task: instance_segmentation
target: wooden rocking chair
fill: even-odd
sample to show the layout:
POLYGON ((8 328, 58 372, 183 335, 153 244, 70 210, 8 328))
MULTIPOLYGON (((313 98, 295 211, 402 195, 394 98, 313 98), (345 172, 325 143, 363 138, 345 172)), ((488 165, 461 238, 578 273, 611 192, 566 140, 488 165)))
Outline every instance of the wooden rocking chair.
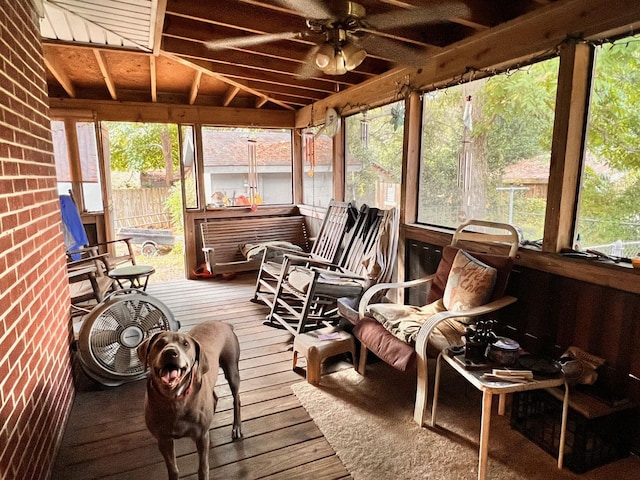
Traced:
POLYGON ((370 287, 380 282, 389 282, 396 263, 399 215, 396 208, 388 210, 371 209, 365 206, 361 208, 357 223, 346 238, 345 246, 340 259, 337 263, 293 255, 285 255, 283 263, 267 323, 273 326, 285 328, 295 335, 327 325, 335 324, 339 319, 337 308, 337 299, 343 297, 358 298, 370 287))
POLYGON ((283 256, 287 253, 305 257, 315 260, 327 261, 333 264, 338 258, 345 234, 352 216, 351 224, 355 223, 357 219, 357 209, 348 203, 332 200, 329 204, 319 232, 313 243, 312 250, 308 253, 291 251, 281 247, 268 246, 265 250, 257 279, 254 295, 252 301, 263 303, 270 307, 273 305, 273 300, 282 269, 283 256))

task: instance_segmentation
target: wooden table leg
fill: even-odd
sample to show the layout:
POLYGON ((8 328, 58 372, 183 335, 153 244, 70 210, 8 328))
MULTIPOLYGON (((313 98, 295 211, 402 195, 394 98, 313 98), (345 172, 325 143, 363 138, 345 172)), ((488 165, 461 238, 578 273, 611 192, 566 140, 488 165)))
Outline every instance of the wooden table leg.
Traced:
POLYGON ((566 426, 568 413, 569 399, 569 387, 565 381, 565 390, 563 400, 563 407, 561 424, 560 437, 559 449, 558 458, 558 469, 562 469, 563 465, 564 451, 565 442, 566 438, 566 426))
POLYGON ((490 424, 493 394, 485 390, 483 393, 480 438, 479 457, 478 476, 478 480, 485 480, 487 467, 488 451, 488 445, 490 424))
POLYGON ((499 394, 498 414, 499 415, 503 416, 505 414, 506 408, 506 394, 499 394))

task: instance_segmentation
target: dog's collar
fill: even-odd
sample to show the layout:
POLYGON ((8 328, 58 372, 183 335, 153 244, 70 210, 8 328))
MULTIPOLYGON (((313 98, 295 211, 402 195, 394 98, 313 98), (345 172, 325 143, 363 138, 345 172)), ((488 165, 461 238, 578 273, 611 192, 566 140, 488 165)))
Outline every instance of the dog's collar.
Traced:
POLYGON ((190 378, 186 389, 176 396, 167 396, 156 384, 150 376, 149 378, 149 382, 155 392, 165 399, 169 401, 175 401, 183 399, 192 393, 194 386, 195 378, 194 371, 195 363, 188 374, 190 378))

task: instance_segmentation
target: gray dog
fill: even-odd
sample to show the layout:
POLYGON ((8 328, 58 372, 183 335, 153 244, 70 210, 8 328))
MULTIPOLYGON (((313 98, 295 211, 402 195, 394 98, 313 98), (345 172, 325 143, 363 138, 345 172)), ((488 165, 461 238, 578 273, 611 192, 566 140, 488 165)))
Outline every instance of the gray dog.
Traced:
POLYGON ((213 321, 203 323, 191 329, 190 333, 161 332, 146 340, 138 346, 137 353, 142 363, 150 368, 145 399, 145 418, 148 429, 156 437, 160 451, 165 460, 170 480, 178 480, 178 470, 175 457, 174 442, 175 438, 190 437, 196 442, 199 457, 198 480, 209 480, 209 431, 217 402, 217 397, 214 391, 220 365, 228 381, 234 400, 234 417, 232 435, 233 440, 242 438, 241 425, 239 387, 240 382, 238 364, 240 351, 238 339, 229 324, 213 321))

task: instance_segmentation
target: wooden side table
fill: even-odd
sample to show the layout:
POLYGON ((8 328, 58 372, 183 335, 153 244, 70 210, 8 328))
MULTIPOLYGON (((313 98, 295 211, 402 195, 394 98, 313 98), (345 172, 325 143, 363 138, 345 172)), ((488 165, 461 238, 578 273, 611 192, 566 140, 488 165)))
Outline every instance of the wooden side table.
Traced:
POLYGON ((296 369, 298 353, 300 353, 307 358, 307 381, 312 384, 319 383, 322 371, 322 363, 326 358, 348 352, 351 353, 354 367, 356 363, 355 348, 355 342, 352 335, 335 327, 327 327, 295 336, 293 346, 293 364, 292 368, 296 369))
POLYGON ((448 354, 446 349, 438 355, 436 366, 434 392, 432 411, 431 426, 436 426, 436 419, 442 358, 447 363, 467 381, 483 393, 479 450, 478 480, 486 479, 489 434, 493 395, 500 395, 498 413, 502 415, 505 409, 505 395, 514 392, 549 388, 564 385, 563 406, 562 413, 558 459, 558 468, 562 469, 566 431, 566 426, 569 403, 569 388, 565 381, 564 376, 560 374, 553 377, 536 378, 530 381, 521 383, 487 380, 481 376, 489 370, 468 370, 457 360, 448 354))
POLYGON ((132 266, 121 267, 111 270, 108 274, 108 276, 116 280, 120 288, 125 288, 122 283, 123 279, 130 282, 130 288, 137 288, 145 291, 148 283, 149 276, 155 273, 155 267, 144 265, 134 265, 132 266), (144 278, 144 283, 141 282, 144 278))

